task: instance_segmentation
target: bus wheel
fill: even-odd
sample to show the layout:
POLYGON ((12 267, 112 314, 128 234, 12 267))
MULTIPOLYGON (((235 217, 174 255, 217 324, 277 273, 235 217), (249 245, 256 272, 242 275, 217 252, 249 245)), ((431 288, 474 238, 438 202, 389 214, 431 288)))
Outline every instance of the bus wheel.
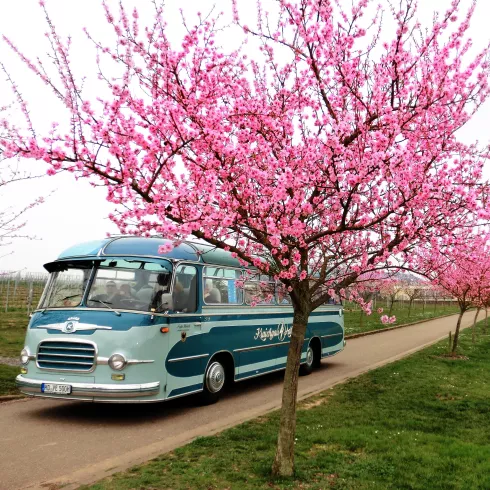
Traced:
POLYGON ((213 361, 207 368, 204 378, 204 383, 202 397, 203 403, 208 404, 214 403, 218 400, 224 389, 226 379, 224 366, 218 361, 213 361))
POLYGON ((317 359, 318 355, 316 350, 311 342, 308 346, 306 353, 306 358, 304 363, 300 367, 300 375, 304 376, 310 374, 313 370, 319 363, 319 359, 317 359))

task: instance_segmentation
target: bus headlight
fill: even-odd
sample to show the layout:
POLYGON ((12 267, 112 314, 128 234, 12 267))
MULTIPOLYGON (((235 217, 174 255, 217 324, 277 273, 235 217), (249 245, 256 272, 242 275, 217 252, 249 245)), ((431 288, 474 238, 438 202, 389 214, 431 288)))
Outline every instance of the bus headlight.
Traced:
POLYGON ((27 365, 29 361, 30 355, 30 353, 28 349, 27 348, 23 348, 20 354, 20 362, 25 365, 27 365))
POLYGON ((120 371, 120 370, 124 369, 127 364, 127 361, 125 357, 121 354, 114 354, 109 358, 108 363, 111 368, 111 369, 120 371))

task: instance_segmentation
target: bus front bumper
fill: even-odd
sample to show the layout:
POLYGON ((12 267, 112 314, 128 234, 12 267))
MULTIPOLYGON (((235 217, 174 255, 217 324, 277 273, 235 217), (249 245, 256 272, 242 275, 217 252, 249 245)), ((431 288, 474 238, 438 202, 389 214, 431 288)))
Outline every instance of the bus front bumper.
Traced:
POLYGON ((156 382, 140 384, 109 384, 87 383, 69 383, 72 391, 68 394, 60 394, 44 393, 41 386, 53 382, 27 378, 21 374, 16 377, 16 384, 20 391, 26 395, 44 397, 81 400, 94 401, 119 401, 130 400, 136 398, 158 395, 160 391, 160 383, 156 382))

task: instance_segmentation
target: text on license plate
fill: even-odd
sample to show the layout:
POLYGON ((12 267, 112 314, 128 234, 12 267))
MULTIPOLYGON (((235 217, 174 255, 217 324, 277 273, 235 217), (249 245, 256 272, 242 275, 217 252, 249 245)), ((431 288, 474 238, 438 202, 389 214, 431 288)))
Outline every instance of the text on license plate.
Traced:
POLYGON ((71 385, 65 384, 46 383, 42 383, 41 386, 41 392, 43 393, 56 394, 71 394, 72 389, 71 385))

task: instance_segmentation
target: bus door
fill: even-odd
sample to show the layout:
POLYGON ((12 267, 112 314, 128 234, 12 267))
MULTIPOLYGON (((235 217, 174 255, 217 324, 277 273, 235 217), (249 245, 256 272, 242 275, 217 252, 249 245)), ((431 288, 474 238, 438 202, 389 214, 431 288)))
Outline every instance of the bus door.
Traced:
POLYGON ((168 375, 169 373, 167 391, 169 397, 175 396, 197 390, 202 387, 203 373, 208 360, 201 336, 203 332, 202 317, 196 314, 198 302, 197 297, 198 274, 195 265, 181 264, 176 269, 172 294, 172 305, 169 316, 169 349, 166 364, 168 375))

